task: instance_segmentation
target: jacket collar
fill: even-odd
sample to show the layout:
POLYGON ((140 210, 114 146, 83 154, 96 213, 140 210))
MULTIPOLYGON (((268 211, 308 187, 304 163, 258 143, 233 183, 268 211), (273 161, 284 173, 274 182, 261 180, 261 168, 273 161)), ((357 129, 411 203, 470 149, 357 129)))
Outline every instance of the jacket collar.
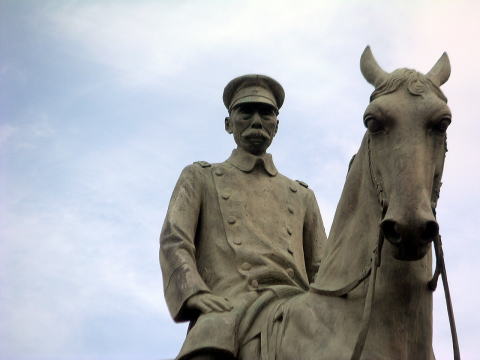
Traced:
POLYGON ((255 167, 258 163, 270 176, 275 176, 278 172, 273 162, 271 154, 264 154, 260 156, 256 156, 247 152, 241 148, 233 149, 231 156, 226 160, 231 164, 242 171, 247 172, 251 172, 255 167))

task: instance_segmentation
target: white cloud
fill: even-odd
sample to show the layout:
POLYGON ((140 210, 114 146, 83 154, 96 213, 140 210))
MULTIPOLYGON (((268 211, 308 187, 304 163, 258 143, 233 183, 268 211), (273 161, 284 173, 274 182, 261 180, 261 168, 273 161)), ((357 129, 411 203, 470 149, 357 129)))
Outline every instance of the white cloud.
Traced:
POLYGON ((250 51, 256 52, 263 47, 272 50, 271 57, 290 55, 291 65, 297 67, 314 66, 307 57, 295 56, 296 49, 292 40, 296 34, 311 31, 321 34, 325 28, 330 25, 337 7, 330 3, 309 1, 293 8, 288 2, 256 1, 206 3, 202 2, 187 1, 181 3, 173 2, 111 3, 80 3, 75 6, 66 6, 52 14, 52 21, 56 30, 68 38, 82 45, 90 57, 116 71, 122 79, 133 84, 142 84, 162 81, 163 77, 173 79, 177 73, 189 70, 199 59, 206 61, 219 56, 221 57, 232 50, 244 48, 245 52, 243 56, 248 57, 250 51))

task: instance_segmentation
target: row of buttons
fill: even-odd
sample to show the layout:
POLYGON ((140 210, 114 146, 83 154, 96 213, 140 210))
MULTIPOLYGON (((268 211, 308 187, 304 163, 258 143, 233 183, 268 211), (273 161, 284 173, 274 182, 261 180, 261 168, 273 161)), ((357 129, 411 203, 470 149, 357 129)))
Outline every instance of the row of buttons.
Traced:
MULTIPOLYGON (((219 177, 224 175, 224 171, 220 168, 216 168, 218 169, 215 169, 214 174, 219 177)), ((227 223, 231 225, 233 225, 237 222, 236 221, 235 217, 231 216, 227 218, 227 223)), ((228 193, 224 193, 220 196, 223 200, 227 200, 230 199, 230 194, 228 193)), ((233 241, 235 245, 240 245, 243 243, 242 242, 239 238, 235 238, 233 241)))
MULTIPOLYGON (((224 175, 224 171, 220 168, 216 168, 214 172, 216 176, 220 176, 219 177, 224 175)), ((228 224, 232 225, 236 224, 236 220, 235 217, 231 216, 226 220, 228 224)), ((230 194, 224 192, 221 196, 223 200, 227 200, 230 198, 230 194)), ((289 205, 287 208, 289 213, 294 216, 295 211, 293 207, 289 205)), ((241 245, 242 243, 241 239, 236 238, 232 241, 237 245, 241 245)), ((292 185, 288 186, 292 192, 295 193, 298 191, 296 187, 292 185)), ((292 236, 293 232, 290 227, 287 226, 287 232, 289 236, 292 236)), ((293 254, 293 252, 291 248, 289 246, 288 251, 293 254)))
MULTIPOLYGON (((237 224, 236 223, 236 219, 232 216, 231 216, 227 218, 227 223, 231 225, 237 224)), ((233 243, 237 245, 241 245, 242 243, 242 242, 238 237, 234 238, 233 243)), ((292 236, 293 232, 291 228, 287 226, 286 230, 288 235, 291 236, 292 236)), ((288 251, 293 254, 293 251, 289 246, 288 251)))
MULTIPOLYGON (((219 177, 224 175, 224 171, 220 168, 216 168, 214 172, 215 175, 219 177)), ((231 216, 227 218, 227 223, 231 225, 235 225, 236 221, 235 217, 231 216)), ((224 192, 221 196, 223 200, 227 200, 230 198, 230 194, 224 192)), ((236 245, 240 245, 243 243, 242 242, 239 238, 235 238, 232 242, 236 245)), ((251 266, 247 263, 244 263, 242 269, 245 270, 249 270, 251 266)))
MULTIPOLYGON (((294 185, 290 185, 289 188, 291 192, 295 194, 298 190, 297 189, 294 185)), ((295 211, 293 207, 289 205, 287 208, 289 213, 292 215, 294 215, 295 211)), ((290 277, 293 277, 294 275, 293 269, 289 268, 286 271, 290 277)), ((287 232, 289 236, 292 236, 293 232, 291 228, 287 225, 287 232)), ((291 246, 291 244, 287 249, 290 254, 293 254, 293 250, 291 246)))
MULTIPOLYGON (((245 271, 249 271, 252 267, 251 263, 246 262, 241 264, 240 268, 245 271)), ((255 289, 257 289, 259 285, 258 280, 254 279, 250 281, 250 286, 255 289)), ((291 268, 287 268, 286 271, 289 277, 293 278, 295 274, 294 270, 291 268)), ((216 176, 222 176, 225 174, 221 168, 217 168, 214 172, 216 176)), ((236 223, 236 219, 231 215, 227 220, 228 224, 233 225, 236 223)), ((225 193, 221 195, 222 199, 227 200, 230 198, 230 194, 225 193)), ((232 241, 237 245, 241 245, 241 239, 236 238, 232 241)), ((293 207, 288 206, 288 212, 293 215, 295 212, 293 207)), ((294 186, 290 185, 290 190, 294 193, 298 192, 294 186)), ((287 227, 287 232, 290 237, 293 233, 290 227, 287 227)), ((288 252, 294 253, 289 246, 288 252)))
MULTIPOLYGON (((224 175, 224 171, 220 168, 216 168, 214 172, 215 175, 219 177, 224 175)), ((227 222, 228 224, 233 225, 236 223, 236 219, 232 216, 230 216, 229 218, 228 216, 227 222)), ((226 193, 223 193, 221 196, 223 200, 227 200, 230 198, 230 194, 226 193)), ((233 242, 237 245, 241 245, 241 243, 242 243, 240 239, 236 238, 233 242)))
MULTIPOLYGON (((232 225, 236 224, 236 220, 233 216, 229 216, 231 217, 228 217, 227 222, 228 224, 232 225)), ((287 226, 287 234, 290 236, 292 236, 293 232, 290 227, 287 226)), ((236 238, 232 241, 237 245, 241 245, 241 240, 237 238, 236 238)), ((289 252, 292 252, 290 248, 289 247, 289 252)))

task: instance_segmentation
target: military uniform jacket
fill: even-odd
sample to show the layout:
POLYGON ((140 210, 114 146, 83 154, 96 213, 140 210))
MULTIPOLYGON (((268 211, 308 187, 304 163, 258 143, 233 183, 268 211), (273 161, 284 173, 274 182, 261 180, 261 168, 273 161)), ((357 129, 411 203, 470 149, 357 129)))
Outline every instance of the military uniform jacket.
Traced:
POLYGON ((307 290, 319 266, 326 235, 314 193, 304 183, 291 180, 277 172, 270 154, 257 157, 237 148, 226 162, 215 164, 201 162, 188 166, 182 172, 173 192, 160 238, 160 257, 166 301, 171 314, 176 322, 194 320, 196 315, 189 312, 185 305, 189 297, 201 292, 208 292, 232 299, 238 298, 247 293, 258 292, 276 285, 290 285, 307 290))

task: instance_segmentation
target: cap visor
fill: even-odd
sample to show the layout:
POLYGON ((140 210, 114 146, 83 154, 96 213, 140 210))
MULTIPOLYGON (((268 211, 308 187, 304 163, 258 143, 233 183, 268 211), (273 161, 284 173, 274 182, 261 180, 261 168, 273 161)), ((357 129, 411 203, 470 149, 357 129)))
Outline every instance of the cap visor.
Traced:
POLYGON ((278 110, 275 102, 272 100, 266 97, 260 96, 247 96, 236 100, 236 101, 231 104, 230 109, 232 109, 236 106, 243 103, 262 103, 270 105, 276 109, 278 110))

